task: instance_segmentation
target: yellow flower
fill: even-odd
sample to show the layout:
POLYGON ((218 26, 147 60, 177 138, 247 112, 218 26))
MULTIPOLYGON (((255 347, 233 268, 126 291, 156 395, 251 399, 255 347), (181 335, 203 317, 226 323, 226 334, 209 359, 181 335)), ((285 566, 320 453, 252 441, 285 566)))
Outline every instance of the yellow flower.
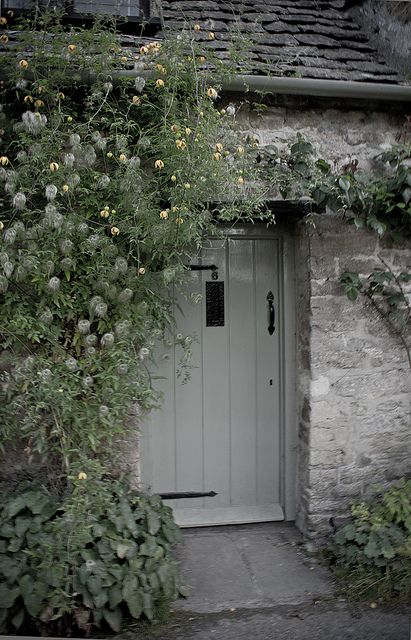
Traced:
POLYGON ((25 69, 27 69, 29 65, 28 61, 24 59, 23 59, 19 61, 19 64, 20 68, 25 69))
POLYGON ((180 225, 184 222, 183 218, 179 217, 177 217, 175 221, 176 224, 180 225))
POLYGON ((210 40, 210 41, 215 39, 215 33, 213 32, 209 32, 208 35, 208 40, 210 40))
POLYGON ((67 122, 70 123, 73 121, 73 118, 70 116, 67 117, 67 122))
POLYGON ((44 86, 40 85, 39 85, 36 90, 37 90, 37 93, 43 93, 44 89, 44 86))
POLYGON ((200 111, 199 114, 200 117, 204 117, 204 112, 202 111, 200 111))
POLYGON ((157 159, 154 164, 155 168, 160 170, 164 168, 164 163, 161 159, 157 159))
POLYGON ((199 62, 201 63, 205 63, 206 61, 206 57, 204 56, 200 56, 199 58, 199 62))
POLYGON ((184 150, 186 147, 187 146, 185 140, 183 139, 177 139, 175 144, 176 144, 177 149, 182 150, 184 150))
POLYGON ((69 185, 65 184, 64 184, 62 188, 63 192, 66 193, 69 191, 69 185))
POLYGON ((156 64, 156 69, 159 73, 164 74, 166 74, 167 71, 165 67, 164 66, 160 64, 156 64))
POLYGON ((78 479, 81 480, 86 480, 87 478, 87 474, 84 472, 80 472, 78 475, 78 479))
POLYGON ((175 124, 170 127, 172 128, 170 128, 173 133, 177 133, 179 130, 179 126, 175 124))
POLYGON ((120 232, 119 228, 115 226, 112 226, 110 232, 112 236, 118 236, 120 232))
POLYGON ((144 46, 140 47, 140 54, 144 55, 148 53, 149 51, 148 47, 144 46))
POLYGON ((51 162, 49 166, 50 170, 53 172, 57 171, 59 168, 59 164, 55 162, 51 162))
POLYGON ((1 18, 0 16, 0 25, 4 26, 5 25, 7 24, 7 20, 6 18, 2 16, 1 18))
POLYGON ((1 156, 0 159, 0 165, 5 166, 9 164, 9 160, 7 156, 1 156))
POLYGON ((109 152, 106 154, 107 158, 111 158, 113 157, 113 153, 111 152, 109 152))
POLYGON ((141 100, 139 96, 135 95, 132 98, 132 103, 135 105, 139 105, 141 102, 141 100))
POLYGON ((32 103, 33 101, 33 97, 30 95, 28 95, 24 97, 24 102, 27 103, 32 103))
POLYGON ((238 179, 237 183, 241 185, 244 184, 244 179, 241 175, 238 179))
POLYGON ((195 24, 193 28, 195 32, 199 32, 201 30, 201 26, 199 24, 195 24))
POLYGON ((121 58, 120 56, 120 60, 122 63, 126 63, 127 61, 128 60, 126 56, 122 56, 121 58))
POLYGON ((191 184, 189 183, 185 183, 184 186, 185 189, 189 189, 191 188, 191 184))
POLYGON ((168 211, 166 210, 162 210, 159 215, 160 215, 161 220, 162 219, 168 219, 169 215, 168 217, 168 211))
POLYGON ((216 145, 215 143, 215 151, 221 153, 223 150, 223 145, 221 143, 217 143, 216 145))
POLYGON ((119 161, 121 162, 125 162, 127 159, 126 155, 123 153, 119 155, 119 161))
POLYGON ((39 108, 44 106, 44 102, 45 101, 38 99, 34 102, 35 107, 39 108))
POLYGON ((4 228, 4 224, 1 220, 0 222, 0 230, 1 232, 4 228))
POLYGON ((190 135, 192 132, 192 130, 188 127, 186 127, 185 130, 186 135, 190 135))
POLYGON ((224 109, 223 108, 220 112, 220 113, 223 117, 226 113, 226 110, 224 109))
POLYGON ((65 98, 65 94, 62 92, 58 92, 56 97, 58 98, 56 99, 63 100, 65 98))
POLYGON ((138 271, 140 275, 144 275, 146 270, 145 269, 144 267, 140 267, 138 271))
POLYGON ((172 175, 170 179, 171 179, 171 181, 175 183, 177 181, 177 177, 174 175, 172 175))
POLYGON ((105 219, 109 217, 110 214, 109 211, 110 210, 104 209, 100 211, 100 216, 105 219))
MULTIPOLYGON (((115 215, 116 214, 116 210, 114 209, 112 209, 111 212, 112 215, 115 215)), ((106 210, 108 209, 107 207, 106 210)))
POLYGON ((237 152, 239 155, 243 155, 245 151, 244 147, 242 146, 238 146, 237 148, 237 152))
POLYGON ((219 161, 220 159, 221 161, 221 153, 217 152, 213 154, 213 156, 215 160, 219 161))
POLYGON ((218 95, 217 91, 212 87, 209 87, 207 90, 207 96, 214 100, 217 99, 218 95))
POLYGON ((164 87, 165 84, 163 80, 162 79, 158 79, 155 84, 157 88, 161 88, 164 87))
POLYGON ((69 53, 71 53, 71 54, 75 52, 77 47, 75 46, 77 45, 71 44, 67 47, 69 53))
POLYGON ((9 39, 7 35, 6 34, 2 34, 1 38, 0 36, 0 40, 3 44, 7 44, 7 43, 9 39))

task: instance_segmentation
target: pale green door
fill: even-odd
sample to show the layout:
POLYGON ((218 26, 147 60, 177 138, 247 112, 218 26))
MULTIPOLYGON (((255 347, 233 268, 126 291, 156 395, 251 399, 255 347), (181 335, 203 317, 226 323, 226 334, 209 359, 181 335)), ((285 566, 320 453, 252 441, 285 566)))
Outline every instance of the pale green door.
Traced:
POLYGON ((156 385, 165 395, 162 409, 154 412, 144 426, 142 442, 142 484, 155 493, 216 491, 216 497, 182 499, 171 501, 177 522, 183 526, 194 526, 279 520, 283 519, 282 499, 282 440, 283 382, 281 378, 282 338, 284 318, 282 307, 283 289, 281 279, 281 240, 264 233, 251 236, 239 233, 213 241, 192 264, 217 269, 193 270, 186 297, 179 297, 175 312, 178 331, 184 335, 194 335, 190 379, 183 384, 177 373, 181 350, 178 346, 169 350, 165 360, 159 353, 159 369, 155 373, 165 377, 156 385))

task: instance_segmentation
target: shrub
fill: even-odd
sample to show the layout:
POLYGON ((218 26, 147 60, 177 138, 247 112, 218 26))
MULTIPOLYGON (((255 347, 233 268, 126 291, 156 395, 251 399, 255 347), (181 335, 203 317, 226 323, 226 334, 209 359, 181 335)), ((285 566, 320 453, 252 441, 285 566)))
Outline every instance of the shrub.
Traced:
POLYGON ((343 588, 349 596, 358 599, 370 597, 385 601, 394 599, 398 601, 409 601, 411 597, 411 480, 400 479, 368 503, 362 502, 353 505, 351 509, 351 521, 335 532, 331 547, 331 556, 336 575, 342 579, 343 588))
POLYGON ((172 518, 171 509, 163 505, 159 496, 147 496, 132 490, 125 481, 102 478, 86 488, 88 481, 86 472, 81 472, 73 482, 73 491, 61 504, 44 488, 27 486, 4 499, 0 512, 0 633, 12 633, 22 628, 27 632, 67 633, 69 629, 88 634, 94 626, 107 626, 117 633, 120 629, 123 617, 139 618, 143 615, 151 621, 159 609, 177 596, 179 587, 178 568, 170 553, 171 544, 179 539, 179 531, 172 518))

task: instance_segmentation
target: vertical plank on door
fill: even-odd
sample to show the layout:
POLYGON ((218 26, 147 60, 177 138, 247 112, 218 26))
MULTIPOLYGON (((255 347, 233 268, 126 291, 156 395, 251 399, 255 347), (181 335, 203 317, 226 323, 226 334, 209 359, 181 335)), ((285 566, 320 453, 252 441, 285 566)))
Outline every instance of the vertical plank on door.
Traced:
MULTIPOLYGON (((174 491, 176 484, 176 469, 175 460, 176 452, 175 391, 174 383, 175 359, 174 346, 168 347, 161 342, 156 348, 153 357, 156 364, 153 382, 154 389, 161 394, 161 404, 160 408, 152 410, 144 420, 141 442, 142 449, 141 462, 141 469, 144 489, 157 493, 174 491)), ((173 502, 169 506, 175 507, 177 503, 173 502)))
POLYGON ((256 504, 256 434, 255 427, 256 405, 255 382, 255 340, 254 317, 254 255, 253 240, 229 238, 229 293, 228 298, 230 321, 230 357, 231 435, 231 506, 256 504))
MULTIPOLYGON (((195 336, 192 345, 192 358, 190 364, 190 379, 184 383, 177 375, 179 360, 182 353, 181 347, 176 346, 176 367, 174 371, 175 383, 175 397, 176 443, 175 447, 176 457, 176 476, 175 491, 183 492, 194 491, 203 491, 203 437, 202 358, 202 301, 195 304, 190 298, 191 294, 201 294, 201 275, 198 270, 191 273, 191 280, 186 289, 186 299, 181 295, 177 302, 183 312, 176 307, 176 319, 177 331, 184 336, 195 336)), ((203 506, 203 499, 178 499, 178 508, 191 508, 203 506)))
MULTIPOLYGON (((205 506, 211 508, 229 505, 230 454, 229 449, 229 385, 228 362, 228 316, 227 301, 228 281, 226 275, 226 262, 227 242, 221 239, 213 241, 212 247, 203 250, 203 263, 218 265, 218 281, 224 281, 225 291, 225 317, 224 326, 212 327, 206 327, 206 312, 204 304, 203 317, 203 392, 204 414, 204 490, 216 490, 219 495, 205 500, 205 506)), ((208 271, 203 274, 203 291, 205 291, 205 281, 211 280, 211 275, 208 271)))
POLYGON ((256 278, 255 276, 256 308, 255 316, 257 337, 256 351, 258 364, 257 375, 257 418, 256 422, 257 440, 257 504, 265 504, 280 501, 280 448, 279 431, 280 417, 279 352, 279 339, 282 329, 281 325, 279 276, 277 267, 278 255, 278 240, 257 240, 255 247, 256 278), (269 335, 268 328, 269 320, 267 294, 270 290, 274 293, 275 323, 275 331, 273 335, 269 335))

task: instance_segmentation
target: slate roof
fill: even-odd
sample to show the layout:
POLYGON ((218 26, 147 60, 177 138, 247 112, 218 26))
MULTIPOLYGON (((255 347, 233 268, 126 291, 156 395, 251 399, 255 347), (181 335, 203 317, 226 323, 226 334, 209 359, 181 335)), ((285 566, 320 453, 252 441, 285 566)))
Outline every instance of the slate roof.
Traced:
POLYGON ((308 78, 404 84, 405 80, 378 53, 376 48, 346 8, 347 0, 228 0, 162 0, 164 28, 174 30, 183 28, 185 23, 199 23, 202 30, 195 36, 204 40, 205 47, 211 47, 223 58, 227 56, 231 31, 242 32, 251 42, 247 50, 247 62, 241 70, 245 73, 293 76, 308 78), (215 40, 207 41, 207 31, 215 32, 215 40))

